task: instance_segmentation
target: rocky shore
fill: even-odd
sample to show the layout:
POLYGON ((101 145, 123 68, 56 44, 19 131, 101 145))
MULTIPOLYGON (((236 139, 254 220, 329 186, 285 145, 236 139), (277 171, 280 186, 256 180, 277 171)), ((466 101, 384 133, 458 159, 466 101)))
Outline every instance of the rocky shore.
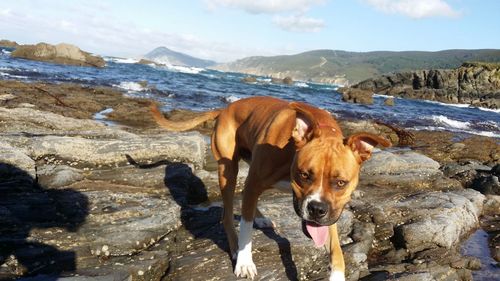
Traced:
MULTIPOLYGON (((193 132, 170 133, 158 128, 148 113, 147 100, 130 98, 110 88, 92 88, 69 84, 62 85, 0 81, 0 246, 0 279, 85 281, 90 280, 234 280, 228 248, 220 218, 222 211, 214 162, 210 155, 207 134, 212 124, 193 132), (110 108, 102 119, 97 121, 94 114, 110 108)), ((498 140, 482 137, 455 136, 445 132, 407 132, 372 122, 351 120, 341 122, 346 134, 359 131, 377 132, 391 139, 396 147, 376 152, 363 168, 360 185, 339 223, 349 280, 471 280, 473 276, 481 276, 482 280, 494 280, 498 275, 500 198, 499 194, 500 154, 498 140), (485 259, 466 255, 462 249, 466 239, 480 227, 488 233, 490 246, 482 244, 474 247, 485 254, 485 259)), ((312 241, 303 234, 300 219, 291 210, 291 191, 273 190, 264 195, 259 205, 262 212, 276 223, 276 228, 254 231, 254 260, 259 271, 258 280, 328 280, 328 261, 325 249, 315 249, 312 241)), ((248 166, 241 164, 238 193, 242 186, 248 166)), ((172 118, 188 118, 185 111, 171 112, 172 118)))
POLYGON ((496 63, 465 63, 457 69, 444 69, 426 70, 406 72, 384 75, 377 78, 368 79, 352 86, 352 88, 371 91, 375 93, 407 98, 432 100, 447 103, 455 103, 470 104, 473 106, 484 107, 494 109, 500 109, 500 64, 496 63))

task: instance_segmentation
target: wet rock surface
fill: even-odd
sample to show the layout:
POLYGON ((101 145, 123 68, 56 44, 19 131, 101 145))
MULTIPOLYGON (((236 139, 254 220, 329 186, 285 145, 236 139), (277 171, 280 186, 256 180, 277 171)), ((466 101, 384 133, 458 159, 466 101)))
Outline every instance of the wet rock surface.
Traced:
MULTIPOLYGON (((41 93, 46 99, 31 99, 25 92, 34 91, 33 85, 14 84, 2 89, 17 96, 6 101, 0 111, 0 254, 0 280, 49 280, 235 280, 232 262, 221 222, 222 207, 214 164, 207 150, 207 138, 196 132, 173 134, 153 128, 149 120, 130 122, 130 116, 116 119, 122 125, 109 127, 90 119, 92 115, 113 102, 102 100, 99 93, 88 99, 87 103, 97 105, 83 112, 70 108, 66 111, 49 94, 41 93), (145 125, 137 127, 130 126, 141 122, 145 125), (25 107, 27 99, 33 107, 25 107)), ((497 195, 484 195, 464 184, 470 181, 462 174, 475 171, 471 182, 479 175, 498 177, 491 156, 486 160, 453 161, 424 149, 395 148, 376 152, 363 168, 361 184, 338 222, 346 262, 347 280, 470 280, 474 276, 494 277, 498 259, 498 227, 499 201, 497 195), (483 259, 461 251, 461 244, 479 227, 485 229, 493 260, 487 264, 483 259)), ((254 229, 253 254, 258 272, 257 280, 326 280, 329 274, 328 255, 326 249, 314 247, 314 243, 304 234, 301 221, 293 210, 290 190, 270 190, 261 197, 258 210, 276 224, 275 229, 254 229)), ((390 135, 395 133, 381 125, 356 123, 344 125, 353 132, 368 128, 390 135)), ((79 100, 77 92, 86 95, 96 89, 75 88, 60 99, 68 106, 79 100)), ((249 166, 241 162, 235 207, 239 205, 240 193, 249 166)), ((45 84, 44 88, 59 97, 61 88, 45 84)), ((131 112, 141 112, 143 104, 131 101, 131 112)), ((238 225, 240 210, 236 207, 234 225, 238 225)), ((462 153, 470 149, 468 141, 464 139, 462 153)))

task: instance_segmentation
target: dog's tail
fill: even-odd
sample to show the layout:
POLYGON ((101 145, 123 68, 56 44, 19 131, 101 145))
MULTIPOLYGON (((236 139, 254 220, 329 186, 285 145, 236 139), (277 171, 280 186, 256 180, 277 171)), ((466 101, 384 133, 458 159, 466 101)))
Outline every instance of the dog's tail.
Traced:
POLYGON ((150 109, 155 120, 160 126, 170 131, 185 131, 193 128, 202 123, 206 121, 212 120, 218 117, 222 109, 210 111, 205 112, 198 116, 192 119, 184 121, 173 121, 166 119, 160 111, 155 103, 151 103, 150 109))

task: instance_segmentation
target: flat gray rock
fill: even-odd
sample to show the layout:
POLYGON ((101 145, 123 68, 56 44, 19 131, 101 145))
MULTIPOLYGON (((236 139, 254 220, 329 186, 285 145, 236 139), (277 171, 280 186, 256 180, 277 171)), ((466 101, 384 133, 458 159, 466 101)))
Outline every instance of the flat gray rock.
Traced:
POLYGON ((418 183, 431 181, 438 177, 442 177, 442 172, 439 170, 440 164, 427 156, 409 150, 395 151, 379 150, 372 154, 371 158, 363 164, 360 176, 362 183, 369 184, 382 184, 400 186, 406 186, 418 183))

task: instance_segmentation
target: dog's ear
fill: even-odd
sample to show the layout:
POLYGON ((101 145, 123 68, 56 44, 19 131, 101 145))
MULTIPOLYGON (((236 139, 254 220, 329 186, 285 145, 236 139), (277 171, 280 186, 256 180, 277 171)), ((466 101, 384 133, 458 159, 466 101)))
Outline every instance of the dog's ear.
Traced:
POLYGON ((295 126, 292 132, 292 138, 294 139, 296 147, 299 149, 303 147, 307 142, 316 137, 320 136, 321 132, 318 124, 312 113, 308 110, 308 106, 305 104, 295 102, 291 102, 289 107, 296 111, 295 126))
POLYGON ((379 145, 386 147, 390 147, 392 145, 390 141, 382 137, 368 133, 356 133, 345 140, 345 144, 353 151, 359 163, 368 160, 371 156, 373 148, 379 145))

